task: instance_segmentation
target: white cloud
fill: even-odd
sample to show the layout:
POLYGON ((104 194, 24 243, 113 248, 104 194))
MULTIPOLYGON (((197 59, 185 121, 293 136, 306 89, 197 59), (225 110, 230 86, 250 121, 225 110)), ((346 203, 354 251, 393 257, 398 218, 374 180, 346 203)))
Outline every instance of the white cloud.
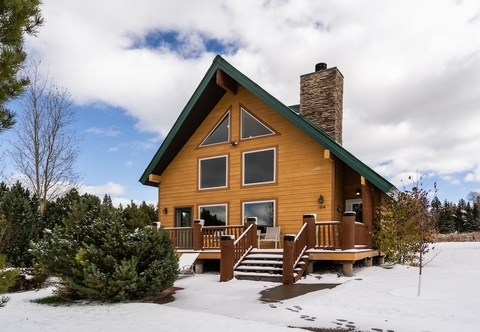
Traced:
POLYGON ((419 170, 426 173, 455 177, 456 173, 467 172, 464 181, 480 182, 480 130, 480 44, 477 39, 480 28, 480 2, 471 0, 463 1, 438 0, 422 1, 360 1, 350 2, 328 1, 211 1, 207 2, 191 1, 84 1, 45 0, 44 12, 47 21, 38 38, 27 40, 32 52, 50 66, 50 74, 59 86, 66 86, 81 104, 102 103, 123 109, 138 121, 137 129, 166 135, 214 58, 203 42, 204 38, 215 39, 230 47, 223 55, 229 62, 286 104, 297 104, 299 99, 299 75, 313 71, 316 62, 326 62, 330 66, 337 66, 345 77, 344 100, 344 146, 363 161, 396 183, 404 176, 419 170), (163 42, 156 47, 143 47, 146 35, 155 31, 177 32, 181 43, 178 48, 163 42))
MULTIPOLYGON (((113 197, 112 199, 112 203, 115 207, 119 207, 121 205, 120 204, 124 207, 125 207, 132 204, 132 202, 136 204, 137 205, 139 205, 143 203, 143 201, 135 199, 129 199, 121 197, 113 197)), ((154 201, 146 201, 144 202, 148 205, 152 205, 156 206, 158 202, 154 201)))
POLYGON ((112 198, 117 196, 121 196, 125 194, 127 190, 126 186, 117 183, 111 182, 101 185, 86 185, 84 184, 80 186, 79 191, 82 194, 86 193, 100 197, 102 199, 106 194, 111 196, 112 198))
POLYGON ((115 126, 111 126, 113 127, 106 128, 102 128, 92 127, 86 130, 87 133, 92 133, 101 136, 116 137, 120 135, 121 133, 121 131, 115 126))

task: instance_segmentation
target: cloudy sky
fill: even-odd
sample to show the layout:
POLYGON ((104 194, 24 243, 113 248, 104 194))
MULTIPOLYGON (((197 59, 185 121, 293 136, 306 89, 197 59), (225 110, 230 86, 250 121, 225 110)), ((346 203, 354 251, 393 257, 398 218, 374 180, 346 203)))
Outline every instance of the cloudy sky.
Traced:
POLYGON ((344 76, 344 147, 401 189, 410 176, 422 175, 425 186, 432 187, 436 181, 440 199, 456 202, 480 186, 480 3, 476 0, 378 1, 251 1, 87 0, 44 0, 43 12, 46 22, 37 38, 28 39, 29 55, 40 61, 58 86, 66 87, 76 99, 79 120, 76 126, 85 134, 79 166, 84 175, 85 191, 102 196, 108 192, 116 202, 135 200, 156 201, 156 189, 142 185, 137 181, 217 54, 221 55, 234 66, 287 105, 299 104, 299 76, 313 71, 316 63, 323 62, 338 67, 344 76))

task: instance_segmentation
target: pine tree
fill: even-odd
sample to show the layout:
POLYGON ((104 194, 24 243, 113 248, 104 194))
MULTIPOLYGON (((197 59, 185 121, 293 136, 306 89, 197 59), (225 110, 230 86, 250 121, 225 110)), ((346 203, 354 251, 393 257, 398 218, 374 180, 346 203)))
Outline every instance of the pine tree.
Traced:
MULTIPOLYGON (((32 246, 34 255, 47 272, 62 279, 65 283, 69 294, 92 300, 122 301, 128 299, 137 299, 165 289, 172 285, 177 276, 178 266, 178 261, 168 233, 162 229, 154 232, 148 227, 142 226, 131 231, 127 225, 125 211, 109 208, 101 204, 89 205, 87 200, 80 199, 72 208, 64 222, 64 226, 56 226, 50 235, 32 246)), ((130 220, 140 220, 144 217, 138 210, 132 209, 128 213, 130 220)))
POLYGON ((16 268, 17 269, 6 269, 6 256, 1 254, 0 255, 0 308, 4 306, 8 301, 9 297, 2 295, 8 291, 8 289, 14 285, 16 279, 20 272, 20 269, 16 268))
POLYGON ((24 39, 25 35, 30 35, 35 36, 43 22, 40 10, 41 0, 2 0, 0 7, 0 133, 5 130, 11 127, 15 124, 14 113, 10 110, 5 108, 5 104, 21 95, 25 86, 29 83, 28 79, 17 75, 26 59, 26 54, 24 50, 24 39))
POLYGON ((111 198, 110 195, 106 194, 105 194, 103 199, 102 204, 110 208, 113 208, 113 203, 111 198))
POLYGON ((36 197, 31 195, 28 189, 23 188, 18 182, 10 188, 3 184, 1 185, 0 194, 0 231, 4 233, 4 239, 0 243, 0 253, 6 254, 8 262, 14 266, 19 267, 31 267, 33 256, 29 250, 29 245, 30 241, 37 241, 43 236, 44 224, 38 209, 38 201, 36 197))
POLYGON ((456 229, 455 226, 455 209, 452 203, 451 203, 446 200, 439 211, 437 221, 437 229, 439 233, 445 234, 449 234, 454 233, 456 229))

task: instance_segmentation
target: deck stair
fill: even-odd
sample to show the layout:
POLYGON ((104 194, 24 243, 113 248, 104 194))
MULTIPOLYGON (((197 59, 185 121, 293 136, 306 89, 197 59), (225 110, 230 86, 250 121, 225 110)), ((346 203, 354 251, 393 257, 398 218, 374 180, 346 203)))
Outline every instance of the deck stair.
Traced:
MULTIPOLYGON (((238 265, 234 273, 236 279, 261 281, 282 282, 283 264, 283 249, 253 249, 238 265)), ((301 260, 295 269, 295 274, 304 271, 308 260, 308 256, 305 256, 306 259, 301 260)))

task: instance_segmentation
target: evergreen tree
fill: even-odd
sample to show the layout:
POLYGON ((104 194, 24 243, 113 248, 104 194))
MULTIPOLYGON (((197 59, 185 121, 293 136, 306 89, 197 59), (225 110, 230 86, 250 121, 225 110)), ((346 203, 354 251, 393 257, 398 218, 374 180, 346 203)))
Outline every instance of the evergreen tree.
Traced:
POLYGON ((39 0, 2 0, 0 7, 0 132, 9 128, 15 124, 14 113, 10 110, 5 108, 5 105, 12 99, 19 97, 30 80, 24 77, 18 77, 18 73, 26 59, 26 54, 24 50, 24 39, 25 35, 36 35, 39 27, 43 24, 43 19, 41 15, 40 8, 42 2, 39 0))
POLYGON ((437 229, 439 233, 445 234, 449 234, 454 233, 456 229, 455 226, 455 218, 454 220, 455 209, 452 203, 449 203, 446 199, 444 203, 444 204, 440 210, 439 211, 437 221, 437 229))
POLYGON ((106 206, 106 207, 113 208, 113 203, 111 198, 110 195, 106 194, 105 194, 103 199, 102 204, 106 206))
POLYGON ((43 235, 44 223, 38 210, 38 199, 34 196, 18 182, 9 189, 3 182, 0 186, 0 230, 4 235, 4 239, 0 243, 0 252, 6 255, 9 263, 17 267, 31 267, 33 257, 29 250, 29 245, 30 241, 38 241, 43 235))
MULTIPOLYGON (((35 256, 43 267, 49 274, 61 278, 65 283, 69 294, 92 300, 105 300, 118 301, 130 299, 137 299, 165 289, 172 285, 177 276, 178 270, 178 261, 168 233, 162 229, 154 232, 148 227, 143 226, 131 231, 127 225, 127 219, 123 210, 111 209, 101 204, 90 205, 87 199, 80 199, 72 208, 64 222, 64 226, 56 226, 50 235, 32 245, 32 250, 35 256)), ((145 217, 137 210, 131 209, 127 215, 133 220, 141 220, 145 217)))
POLYGON ((155 215, 154 208, 149 208, 144 201, 140 207, 131 200, 131 203, 125 207, 122 211, 127 227, 132 231, 139 227, 150 226, 153 221, 157 220, 157 216, 155 215))
POLYGON ((6 269, 6 256, 1 254, 0 255, 0 308, 4 306, 8 301, 9 297, 2 295, 8 291, 8 289, 14 285, 16 279, 20 272, 20 269, 6 269))
POLYGON ((474 232, 476 227, 476 222, 472 207, 471 206, 469 202, 465 207, 465 217, 464 224, 462 230, 464 232, 474 232))

